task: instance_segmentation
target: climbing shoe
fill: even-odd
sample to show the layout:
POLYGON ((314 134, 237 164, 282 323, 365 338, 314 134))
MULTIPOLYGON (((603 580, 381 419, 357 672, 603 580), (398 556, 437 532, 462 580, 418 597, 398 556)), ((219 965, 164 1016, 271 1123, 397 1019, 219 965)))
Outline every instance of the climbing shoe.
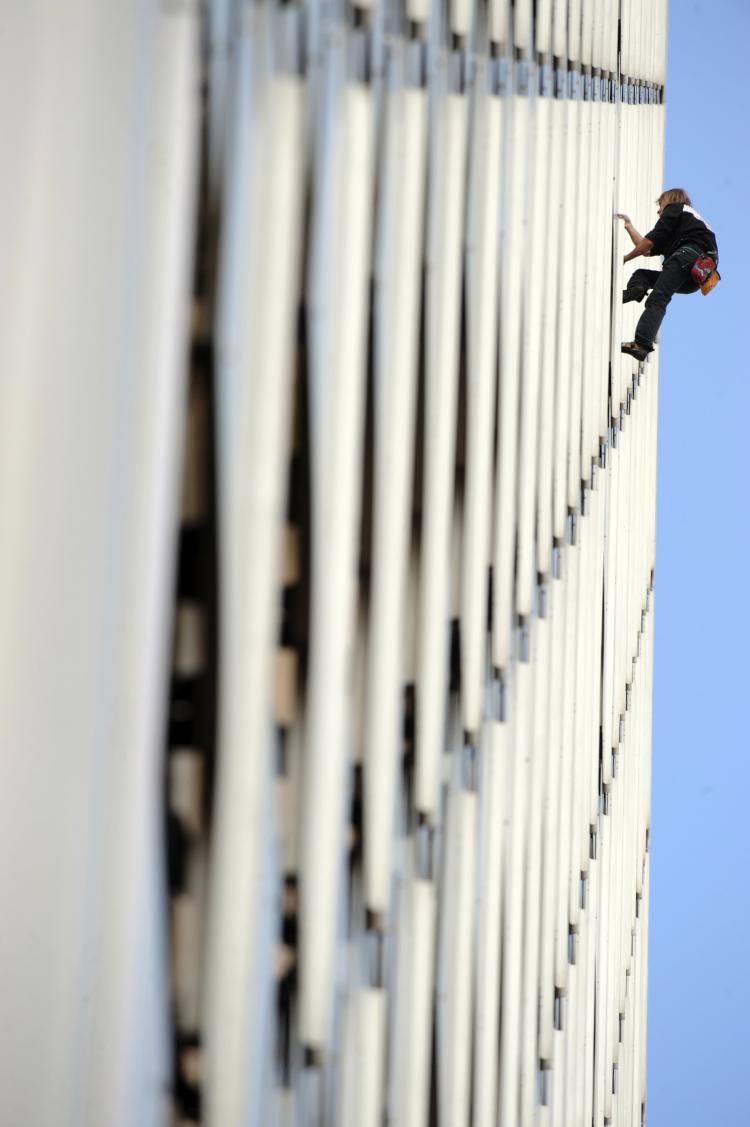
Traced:
POLYGON ((645 360, 649 354, 654 348, 637 341, 623 343, 620 350, 625 354, 629 355, 640 362, 645 360))

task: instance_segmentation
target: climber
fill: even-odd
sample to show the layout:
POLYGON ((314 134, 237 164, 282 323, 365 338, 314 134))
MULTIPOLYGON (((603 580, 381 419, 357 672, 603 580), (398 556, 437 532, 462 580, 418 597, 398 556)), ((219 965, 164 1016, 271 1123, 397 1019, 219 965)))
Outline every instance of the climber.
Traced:
POLYGON ((691 294, 700 289, 705 295, 719 282, 717 245, 713 230, 693 208, 688 194, 681 188, 664 191, 657 200, 658 223, 646 236, 641 236, 626 214, 617 213, 634 245, 632 250, 623 257, 624 264, 641 255, 650 256, 660 255, 664 258, 662 270, 637 269, 631 276, 623 293, 623 302, 640 301, 651 291, 635 330, 635 340, 622 344, 622 351, 641 362, 653 349, 655 339, 670 300, 675 293, 691 294))

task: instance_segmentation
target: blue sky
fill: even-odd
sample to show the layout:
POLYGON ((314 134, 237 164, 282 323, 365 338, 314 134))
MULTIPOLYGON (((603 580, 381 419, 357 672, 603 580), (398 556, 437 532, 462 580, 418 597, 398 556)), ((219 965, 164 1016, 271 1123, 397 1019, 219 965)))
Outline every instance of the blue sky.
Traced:
MULTIPOLYGON (((750 348, 750 224, 743 216, 750 169, 750 90, 745 73, 750 30, 750 4, 745 0, 671 0, 667 86, 667 138, 665 187, 683 186, 717 233, 723 281, 711 296, 675 297, 662 329, 656 587, 656 660, 655 664, 648 1113, 649 1127, 720 1127, 750 1123, 746 1078, 750 1038, 750 819, 746 802, 750 780, 750 738, 747 714, 750 641, 747 578, 750 549, 750 348)), ((636 226, 647 230, 652 216, 632 216, 636 226)))

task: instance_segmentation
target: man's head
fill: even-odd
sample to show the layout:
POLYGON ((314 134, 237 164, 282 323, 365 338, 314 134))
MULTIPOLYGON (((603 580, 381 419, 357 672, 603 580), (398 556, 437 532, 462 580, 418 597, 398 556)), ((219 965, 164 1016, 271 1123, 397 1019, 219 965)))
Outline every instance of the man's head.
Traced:
POLYGON ((664 191, 657 199, 657 210, 660 217, 663 210, 668 204, 677 203, 681 203, 688 206, 692 206, 690 198, 687 192, 681 188, 672 188, 664 191))

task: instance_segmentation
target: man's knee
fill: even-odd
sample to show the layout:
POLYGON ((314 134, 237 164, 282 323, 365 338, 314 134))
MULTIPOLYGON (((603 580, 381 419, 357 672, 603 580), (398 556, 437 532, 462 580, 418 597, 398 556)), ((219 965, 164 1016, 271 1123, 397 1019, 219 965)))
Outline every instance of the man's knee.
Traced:
POLYGON ((633 273, 628 281, 626 289, 623 292, 623 302, 635 301, 640 302, 647 293, 653 284, 648 271, 642 270, 638 270, 633 273))

